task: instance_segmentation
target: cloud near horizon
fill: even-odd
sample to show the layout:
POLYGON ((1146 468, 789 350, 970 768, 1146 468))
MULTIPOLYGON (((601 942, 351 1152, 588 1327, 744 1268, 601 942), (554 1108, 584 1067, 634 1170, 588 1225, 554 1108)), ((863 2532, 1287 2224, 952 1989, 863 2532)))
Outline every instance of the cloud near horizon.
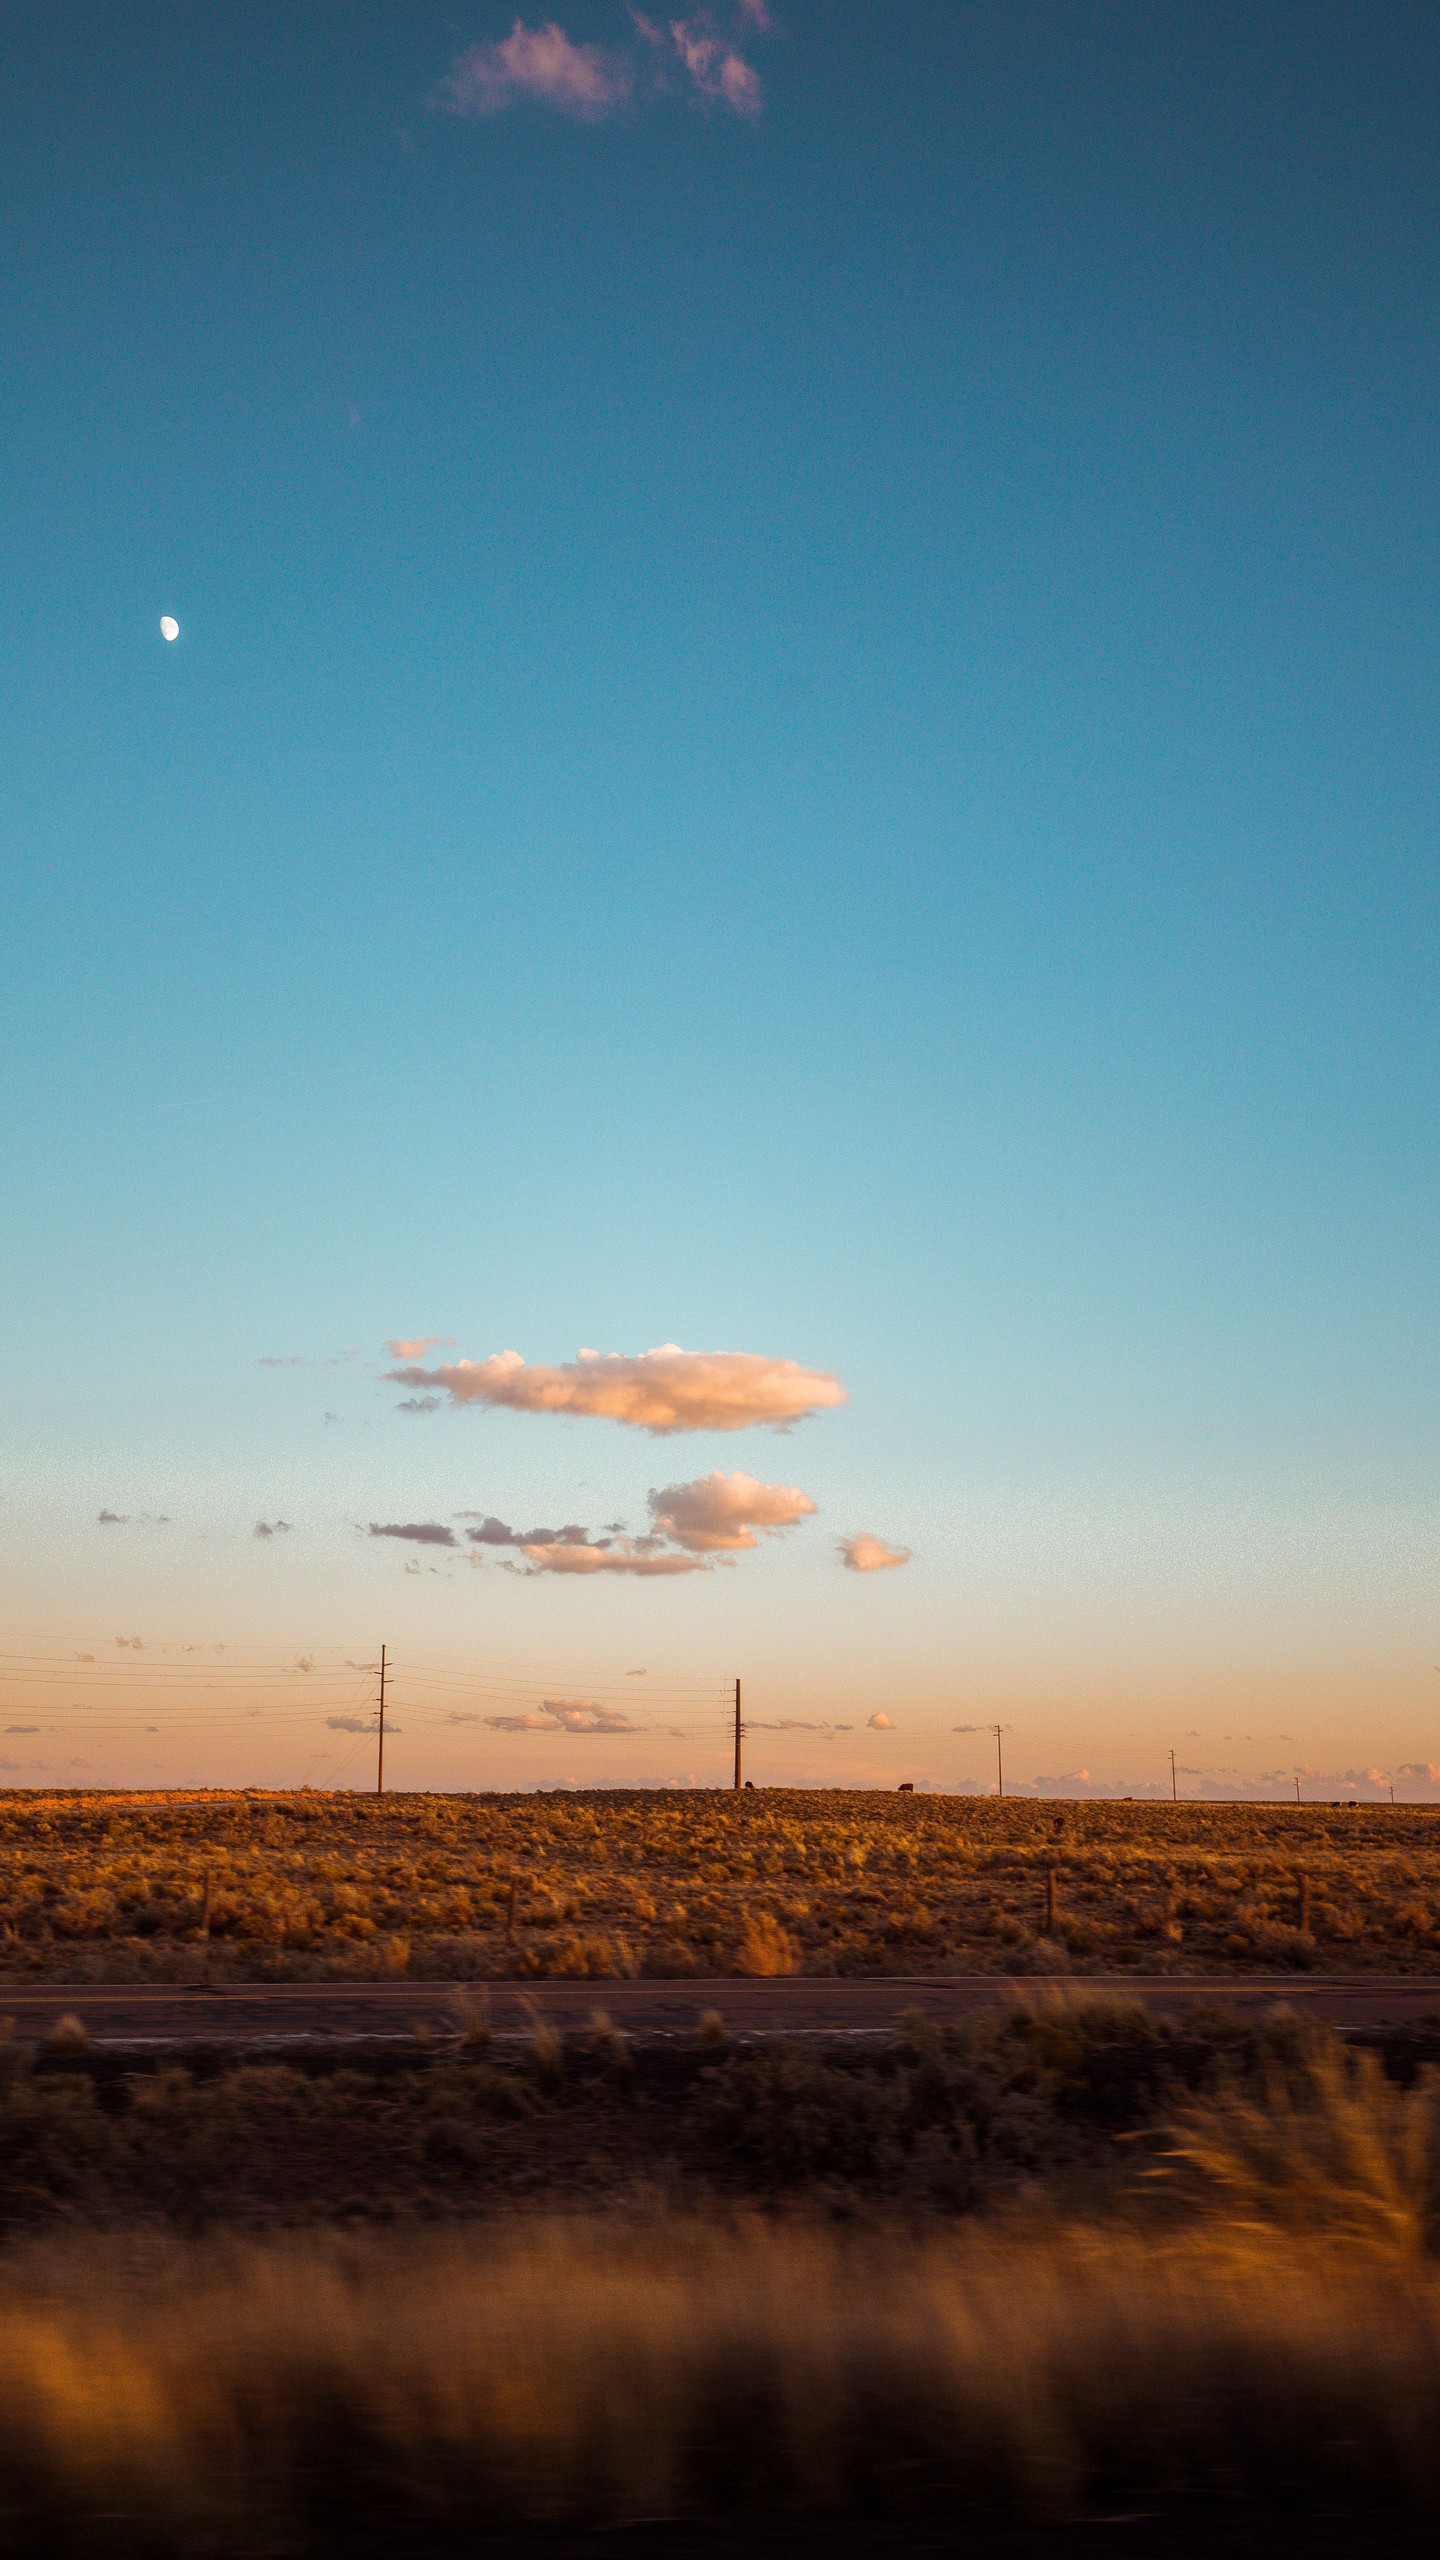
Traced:
POLYGON ((484 1718, 485 1725, 492 1730, 515 1733, 563 1733, 575 1735, 614 1735, 631 1734, 641 1730, 621 1711, 583 1701, 544 1700, 541 1711, 517 1715, 492 1715, 484 1718))
POLYGON ((634 1355, 581 1350, 575 1361, 551 1366, 530 1363, 511 1349, 478 1361, 462 1360, 430 1369, 406 1364, 385 1374, 390 1383, 448 1396, 452 1404, 604 1418, 663 1437, 678 1431, 732 1431, 761 1425, 785 1432, 797 1421, 847 1401, 846 1391, 835 1375, 807 1368, 793 1360, 730 1352, 690 1353, 671 1343, 634 1355))
POLYGON ((433 101, 444 113, 486 119, 529 101, 581 121, 595 122, 630 105, 638 90, 661 97, 678 84, 696 98, 749 118, 759 113, 764 97, 759 76, 738 48, 746 35, 773 33, 773 22, 763 0, 739 0, 739 18, 729 12, 734 33, 727 35, 707 8, 659 27, 632 6, 628 13, 644 53, 574 41, 554 19, 530 27, 517 15, 508 37, 469 45, 456 56, 433 101))
POLYGON ((428 1522, 379 1524, 371 1521, 368 1534, 373 1539, 387 1539, 417 1544, 454 1548, 458 1544, 453 1530, 443 1523, 428 1522))
POLYGON ((846 1569, 861 1573, 900 1567, 911 1559, 912 1551, 908 1548, 895 1548, 869 1533, 860 1533, 839 1541, 839 1551, 846 1569))

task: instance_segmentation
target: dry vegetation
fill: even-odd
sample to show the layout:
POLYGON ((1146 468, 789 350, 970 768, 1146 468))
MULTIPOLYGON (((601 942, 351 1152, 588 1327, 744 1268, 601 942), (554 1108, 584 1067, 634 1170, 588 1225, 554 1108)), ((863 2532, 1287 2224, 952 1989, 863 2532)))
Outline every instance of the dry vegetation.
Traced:
POLYGON ((216 1979, 385 1973, 461 1977, 976 1971, 1430 1971, 1440 1958, 1440 1808, 1080 1805, 774 1789, 742 1794, 632 1792, 471 1797, 7 1792, 0 1800, 0 1972, 15 1977, 192 1979, 203 1957, 216 1979))
POLYGON ((936 2030, 918 2019, 886 2055, 698 2040, 688 2050, 634 2054, 606 2027, 497 2057, 473 2013, 451 2047, 392 2054, 387 2070, 128 2066, 63 2036, 37 2056, 7 2053, 0 2117, 1 2198, 12 2235, 0 2264, 0 2543, 8 2553, 251 2554, 463 2547, 496 2528, 705 2516, 1039 2518, 1249 2502, 1291 2522, 1314 2511, 1440 2508, 1440 2124, 1430 2076, 1386 2077, 1376 2058, 1282 2015, 1251 2029, 1214 2010, 1166 2028, 1132 2004, 1069 1996, 936 2030), (185 2201, 232 2188, 243 2156, 269 2156, 282 2177, 271 2207, 303 2218, 306 2122, 356 2123, 370 2152, 370 2199, 404 2154, 475 2198, 501 2128, 565 2166, 568 2123, 587 2146, 625 2110, 650 2146, 691 2138, 732 2193, 613 2181, 606 2212, 422 2223, 440 2191, 412 2189, 407 2227, 184 2236, 185 2201), (59 2179, 69 2231, 60 2239, 15 2238, 59 2179), (74 2224, 93 2206, 120 2226, 86 2236, 74 2224))
POLYGON ((1175 2228, 974 2226, 916 2234, 754 2223, 540 2224, 462 2239, 326 2240, 285 2247, 69 2245, 10 2259, 0 2313, 0 2524, 9 2552, 271 2553, 416 2547, 416 2528, 474 2534, 497 2526, 706 2515, 848 2516, 1052 2518, 1246 2500, 1289 2520, 1340 2506, 1430 2511, 1440 2504, 1440 2275, 1408 2235, 1229 2225, 1222 2213, 1175 2228))

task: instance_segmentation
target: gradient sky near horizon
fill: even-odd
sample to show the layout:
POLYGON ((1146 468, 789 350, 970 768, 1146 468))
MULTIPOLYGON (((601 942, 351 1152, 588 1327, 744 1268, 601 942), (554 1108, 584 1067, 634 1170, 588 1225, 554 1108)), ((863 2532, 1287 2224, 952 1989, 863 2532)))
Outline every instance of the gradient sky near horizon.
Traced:
POLYGON ((5 1324, 0 1779, 7 1783, 364 1783, 377 1649, 394 1653, 397 1786, 723 1781, 726 1681, 743 1673, 756 1779, 986 1787, 1000 1722, 1012 1786, 1168 1793, 1173 1746, 1185 1791, 1438 1794, 1435 922, 1440 21, 1428 1, 730 0, 653 23, 612 0, 509 4, 51 0, 0 34, 0 612, 5 1324), (777 1434, 764 1380, 733 1431, 497 1406, 385 1375, 516 1353, 544 1368, 669 1345, 801 1364, 846 1392, 777 1434), (536 1525, 612 1541, 572 1572, 536 1525))

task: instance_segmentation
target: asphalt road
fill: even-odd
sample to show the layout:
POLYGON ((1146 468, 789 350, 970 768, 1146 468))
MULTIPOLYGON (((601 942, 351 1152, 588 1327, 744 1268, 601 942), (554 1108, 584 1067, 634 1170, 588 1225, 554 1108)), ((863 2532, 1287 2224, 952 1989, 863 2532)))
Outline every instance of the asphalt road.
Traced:
POLYGON ((736 2032, 886 2032, 911 2008, 943 2020, 1018 1997, 1113 1995, 1142 2001, 1158 2014, 1176 2015, 1198 2002, 1219 2000, 1250 2014, 1278 2004, 1344 2029, 1410 2023, 1440 2024, 1440 1977, 1017 1977, 986 1975, 831 1979, 567 1980, 460 1985, 443 1981, 244 1985, 215 1989, 146 1985, 0 1984, 0 2015, 22 2039, 43 2037, 66 2014, 78 2017, 95 2043, 222 2042, 269 2045, 298 2039, 404 2037, 422 2026, 440 2032, 457 2024, 457 1997, 486 2000, 495 2030, 522 2032, 538 2014, 560 2026, 582 2024, 598 2007, 629 2032, 691 2032, 712 2009, 736 2032))

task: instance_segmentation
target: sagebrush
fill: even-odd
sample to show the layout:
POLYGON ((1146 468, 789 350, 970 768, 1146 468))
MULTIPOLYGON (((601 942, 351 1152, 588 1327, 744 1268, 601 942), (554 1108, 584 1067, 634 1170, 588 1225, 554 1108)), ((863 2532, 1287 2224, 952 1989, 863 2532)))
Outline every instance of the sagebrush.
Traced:
POLYGON ((0 1973, 58 1978, 234 1979, 316 1975, 556 1976, 994 1972, 1430 1970, 1440 1956, 1440 1894, 1435 1894, 1436 1809, 1076 1804, 760 1789, 497 1796, 25 1793, 0 1794, 0 1973))

